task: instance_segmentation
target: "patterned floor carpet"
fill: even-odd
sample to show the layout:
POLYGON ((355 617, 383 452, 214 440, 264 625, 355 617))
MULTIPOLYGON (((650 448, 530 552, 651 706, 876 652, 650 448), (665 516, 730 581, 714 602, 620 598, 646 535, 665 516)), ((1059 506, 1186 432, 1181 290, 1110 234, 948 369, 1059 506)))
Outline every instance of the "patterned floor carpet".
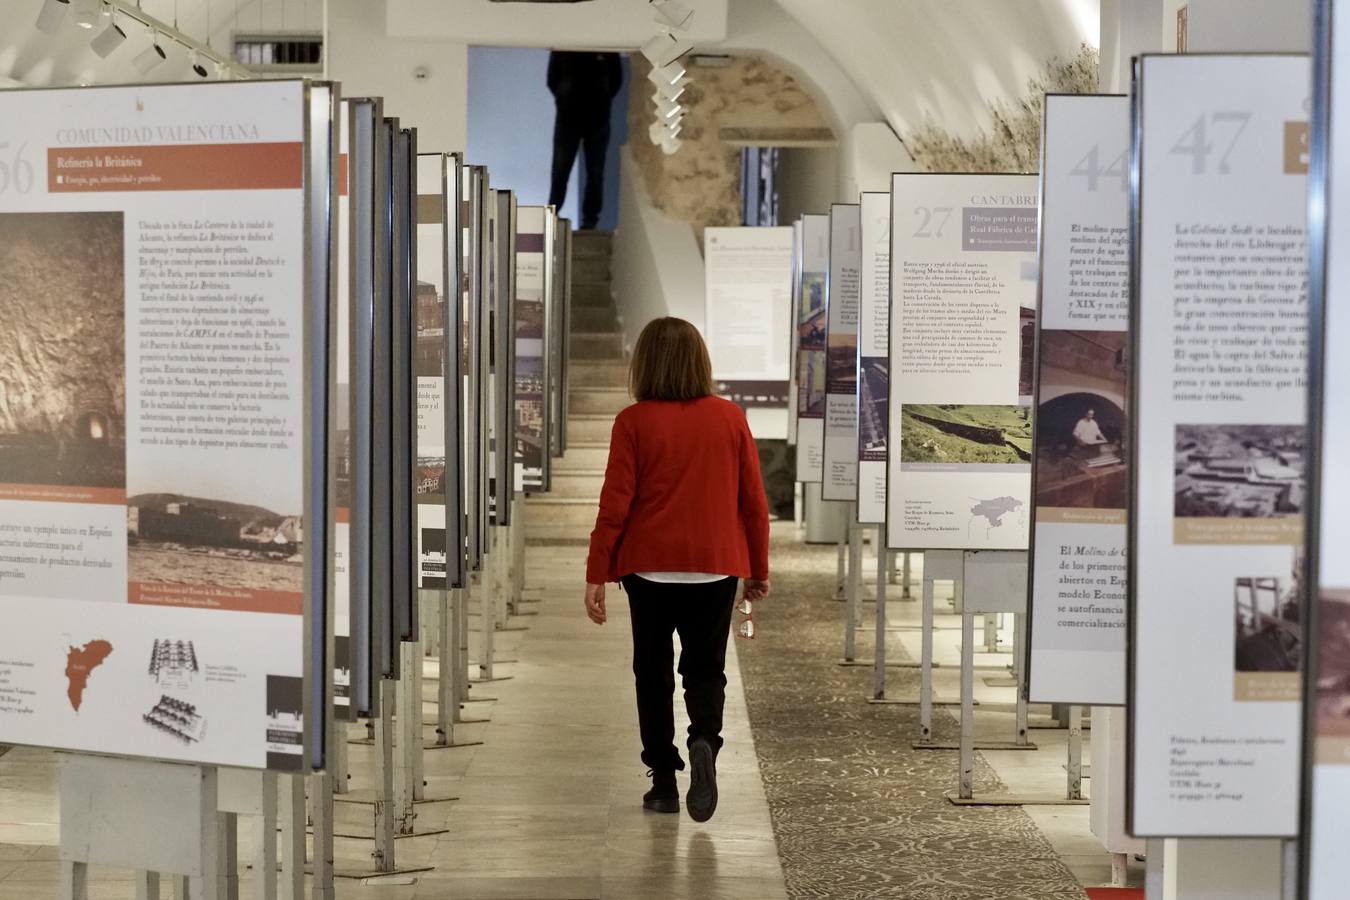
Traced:
MULTIPOLYGON (((955 751, 914 751, 909 742, 917 730, 917 708, 867 704, 871 669, 837 666, 842 640, 842 607, 829 599, 835 565, 834 547, 808 547, 795 540, 775 540, 772 553, 773 596, 753 610, 758 636, 738 646, 751 722, 789 893, 793 898, 951 900, 1084 900, 1084 891, 1028 817, 1018 808, 958 808, 942 796, 954 786, 955 751)), ((910 694, 917 689, 917 671, 890 669, 887 693, 910 694)), ((977 756, 976 793, 1003 789, 992 770, 977 756)), ((955 720, 939 710, 935 724, 938 740, 956 739, 955 720)))

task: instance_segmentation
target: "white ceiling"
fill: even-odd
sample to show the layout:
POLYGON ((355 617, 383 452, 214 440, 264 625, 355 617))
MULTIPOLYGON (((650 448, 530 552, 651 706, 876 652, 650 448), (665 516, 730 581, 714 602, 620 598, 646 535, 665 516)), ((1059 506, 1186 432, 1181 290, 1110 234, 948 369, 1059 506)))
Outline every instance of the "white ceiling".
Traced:
POLYGON ((989 125, 988 100, 1012 100, 1022 93, 1028 79, 1039 74, 1050 57, 1074 54, 1083 42, 1096 46, 1099 41, 1099 0, 775 0, 810 32, 898 133, 904 134, 930 115, 952 133, 967 136, 989 125))
MULTIPOLYGON (((89 41, 108 20, 88 31, 75 25, 73 11, 67 11, 59 32, 50 36, 34 27, 44 0, 0 0, 0 86, 7 82, 39 86, 145 81, 185 81, 194 79, 184 48, 162 40, 169 59, 143 78, 131 63, 134 57, 151 42, 147 29, 123 17, 118 18, 129 39, 105 59, 100 59, 89 47, 89 41)), ((319 30, 323 22, 323 0, 141 0, 142 11, 172 27, 176 18, 179 30, 228 57, 237 16, 238 31, 319 30)))

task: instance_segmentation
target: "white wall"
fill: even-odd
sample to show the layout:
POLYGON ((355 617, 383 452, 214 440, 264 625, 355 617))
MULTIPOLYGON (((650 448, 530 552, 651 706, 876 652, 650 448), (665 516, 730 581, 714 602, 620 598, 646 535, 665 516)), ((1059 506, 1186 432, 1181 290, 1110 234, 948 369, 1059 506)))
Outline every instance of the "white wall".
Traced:
POLYGON ((631 349, 644 325, 653 318, 668 315, 684 318, 702 330, 706 320, 704 265, 699 246, 689 223, 669 218, 652 206, 631 155, 626 148, 620 155, 620 228, 615 232, 613 260, 613 288, 622 324, 626 348, 631 349))
POLYGON ((377 0, 329 0, 329 76, 341 83, 343 96, 384 96, 386 114, 398 117, 419 130, 419 150, 436 152, 462 151, 466 146, 468 65, 466 43, 449 40, 419 40, 387 37, 383 33, 383 4, 377 0), (424 65, 431 75, 424 81, 417 80, 413 72, 424 65))
POLYGON ((843 195, 852 198, 863 192, 890 192, 892 173, 915 171, 914 161, 900 140, 886 123, 862 123, 849 130, 844 139, 841 163, 840 184, 843 195))
POLYGON ((1189 0, 1188 23, 1188 52, 1263 51, 1310 52, 1312 40, 1312 3, 1303 0, 1189 0))

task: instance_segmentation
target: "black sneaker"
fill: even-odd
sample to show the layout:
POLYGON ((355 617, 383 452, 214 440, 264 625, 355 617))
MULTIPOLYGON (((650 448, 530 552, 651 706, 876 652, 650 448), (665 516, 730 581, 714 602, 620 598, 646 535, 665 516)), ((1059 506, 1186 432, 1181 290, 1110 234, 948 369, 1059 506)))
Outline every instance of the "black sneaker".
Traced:
POLYGON ((651 773, 653 780, 653 786, 643 797, 643 809, 661 813, 676 813, 680 812, 678 791, 674 772, 667 773, 651 773))
POLYGON ((686 796, 686 805, 692 819, 698 822, 706 822, 712 817, 716 809, 718 797, 715 763, 715 753, 710 743, 705 739, 699 738, 690 747, 691 775, 691 785, 686 796))

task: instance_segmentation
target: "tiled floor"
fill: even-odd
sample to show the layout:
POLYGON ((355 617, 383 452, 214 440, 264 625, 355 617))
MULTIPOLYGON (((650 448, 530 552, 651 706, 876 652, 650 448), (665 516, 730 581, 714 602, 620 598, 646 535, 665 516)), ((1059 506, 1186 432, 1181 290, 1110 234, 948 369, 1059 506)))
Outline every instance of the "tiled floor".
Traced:
MULTIPOLYGON (((416 876, 337 881, 337 897, 436 900, 631 900, 637 898, 774 900, 787 896, 749 729, 738 667, 730 663, 725 748, 719 758, 720 805, 713 821, 700 825, 686 817, 645 813, 639 803, 649 783, 640 760, 631 682, 628 614, 622 593, 611 594, 609 624, 599 628, 586 620, 581 601, 583 546, 530 547, 527 609, 535 614, 516 621, 529 629, 498 634, 498 658, 519 660, 496 667, 508 680, 476 686, 475 693, 496 700, 470 704, 470 715, 491 717, 491 724, 462 726, 461 738, 485 741, 481 746, 429 752, 425 758, 429 797, 458 795, 459 801, 418 806, 418 828, 446 827, 449 833, 397 841, 398 864, 435 866, 416 876)), ((0 900, 55 898, 58 889, 56 768, 53 753, 19 748, 0 759, 0 900)), ((92 897, 113 900, 135 897, 129 872, 94 871, 92 897)), ((338 839, 338 868, 368 867, 370 842, 338 839)), ((369 787, 370 748, 351 744, 352 788, 369 787)), ((339 825, 369 830, 369 807, 338 804, 339 825)), ((246 857, 253 837, 244 823, 240 837, 240 856, 246 857)), ((244 872, 241 897, 252 896, 251 873, 244 872)))
MULTIPOLYGON (((398 841, 398 863, 434 867, 417 875, 337 881, 337 897, 442 900, 580 900, 651 898, 774 900, 787 897, 1030 898, 1082 898, 1078 883, 1101 883, 1108 859, 1089 835, 1085 808, 957 810, 941 799, 955 779, 955 754, 910 754, 913 709, 867 705, 871 669, 837 667, 843 608, 830 600, 834 548, 804 548, 789 524, 775 527, 775 597, 755 613, 761 636, 748 645, 732 640, 745 658, 729 665, 726 747, 719 760, 721 799, 717 816, 708 824, 642 812, 639 798, 646 787, 633 709, 627 608, 622 593, 611 593, 610 624, 597 628, 584 617, 581 604, 583 546, 530 546, 526 616, 513 622, 527 629, 497 634, 498 672, 508 680, 475 686, 468 712, 491 722, 461 726, 460 739, 483 740, 483 745, 429 752, 425 758, 429 797, 458 796, 458 801, 419 805, 418 828, 447 828, 447 833, 398 841), (749 684, 760 754, 753 745, 742 670, 749 684)), ((44 900, 58 895, 56 758, 43 750, 17 749, 0 759, 0 900, 44 900)), ((986 754, 976 771, 979 790, 1054 791, 1062 786, 1063 732, 1038 731, 1039 753, 986 754)), ((92 875, 95 900, 128 900, 136 895, 128 872, 98 869, 92 875)), ((938 692, 954 693, 954 634, 940 631, 938 692)), ((370 841, 338 839, 338 868, 369 867, 370 841)), ((370 830, 370 807, 339 803, 341 830, 370 830)), ((352 788, 369 787, 370 748, 351 744, 352 788)), ((986 711, 978 722, 983 737, 1010 729, 1008 714, 986 711)), ((913 691, 914 670, 895 669, 889 677, 893 697, 913 691)), ((893 632, 898 652, 917 653, 915 632, 893 632)), ((915 615, 913 604, 893 602, 891 620, 898 625, 915 615)), ((859 658, 871 658, 870 622, 859 634, 859 658)), ((240 855, 247 858, 253 837, 246 822, 241 828, 240 855)), ((241 897, 252 897, 251 871, 243 871, 241 897)), ((998 700, 998 690, 980 686, 981 696, 998 700)))

